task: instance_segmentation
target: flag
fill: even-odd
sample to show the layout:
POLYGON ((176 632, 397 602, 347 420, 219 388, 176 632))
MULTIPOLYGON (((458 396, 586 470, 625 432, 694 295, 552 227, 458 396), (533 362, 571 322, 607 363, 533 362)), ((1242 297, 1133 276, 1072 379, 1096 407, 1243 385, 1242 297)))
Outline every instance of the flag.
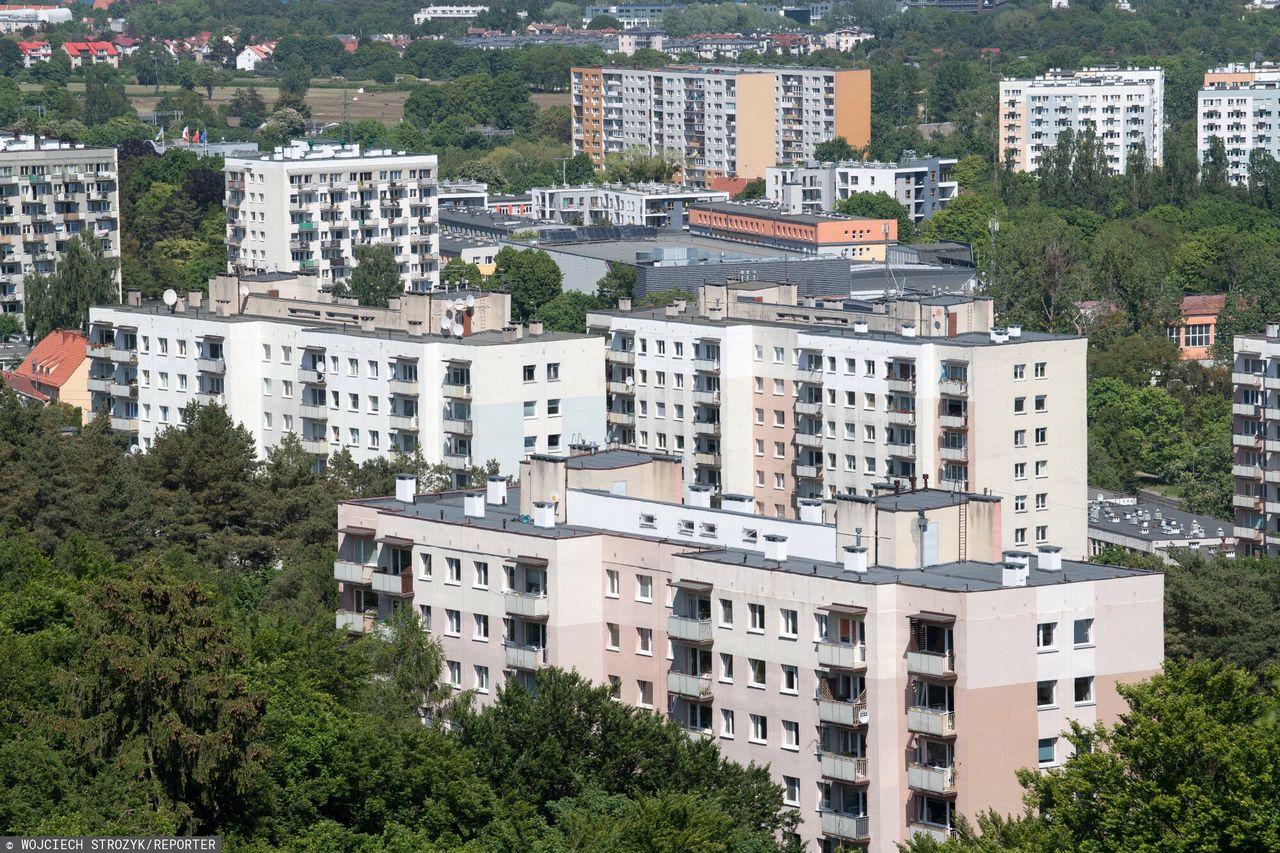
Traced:
POLYGON ((207 143, 207 128, 201 131, 201 136, 200 141, 202 144, 207 143))
POLYGON ((184 126, 182 134, 182 138, 184 142, 190 142, 190 132, 188 126, 184 126))

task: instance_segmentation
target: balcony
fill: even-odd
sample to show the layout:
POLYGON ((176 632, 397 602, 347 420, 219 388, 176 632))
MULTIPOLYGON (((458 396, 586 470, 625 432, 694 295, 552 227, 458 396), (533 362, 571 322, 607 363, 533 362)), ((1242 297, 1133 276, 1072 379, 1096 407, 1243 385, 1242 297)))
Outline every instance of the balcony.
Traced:
POLYGON ((301 368, 298 373, 298 381, 307 385, 325 385, 325 374, 323 370, 301 368))
POLYGON ((309 453, 317 455, 327 455, 329 452, 329 442, 324 438, 307 438, 303 437, 301 441, 302 448, 309 453))
POLYGON ((802 367, 798 367, 795 376, 795 381, 814 384, 821 384, 823 381, 823 375, 821 367, 814 367, 810 368, 802 367))
POLYGON ((449 382, 445 382, 442 387, 442 393, 444 397, 456 399, 471 399, 471 384, 458 384, 449 382))
POLYGON ((797 478, 808 479, 821 479, 822 475, 820 468, 816 465, 796 464, 794 467, 794 473, 797 478))
POLYGON ((721 435, 721 425, 719 421, 694 420, 694 430, 695 434, 704 435, 721 435))
POLYGON ((399 431, 416 432, 419 427, 419 420, 417 416, 411 416, 392 414, 388 417, 390 429, 399 431))
POLYGON ((109 393, 114 380, 110 377, 88 377, 86 381, 87 390, 100 393, 109 393))
POLYGON ((915 394, 915 380, 912 378, 898 378, 890 377, 887 381, 887 387, 890 392, 911 394, 915 394))
POLYGON ((91 343, 87 344, 86 353, 88 358, 107 359, 111 358, 113 347, 113 343, 91 343))
POLYGON ((821 416, 823 409, 823 404, 819 401, 798 401, 794 404, 794 410, 796 415, 821 416))
POLYGON ((944 446, 939 449, 939 455, 942 460, 958 462, 968 462, 967 447, 948 447, 944 446))
POLYGON ((442 459, 443 463, 450 468, 459 469, 465 469, 469 467, 471 463, 469 455, 450 449, 446 449, 443 454, 442 459))
POLYGON ((1233 526, 1233 536, 1238 539, 1253 541, 1259 541, 1262 537, 1262 530, 1259 528, 1239 526, 1233 526))
POLYGON ((506 666, 510 668, 534 671, 539 669, 546 664, 546 649, 537 647, 507 642, 504 646, 506 666))
POLYGON ((363 585, 367 586, 371 584, 375 566, 354 561, 340 560, 334 560, 334 579, 340 582, 363 585))
POLYGON ((954 675, 954 654, 950 652, 940 653, 917 651, 908 651, 907 656, 907 669, 908 673, 937 677, 944 677, 954 675))
POLYGON ((719 360, 700 358, 694 358, 692 363, 694 371, 707 373, 718 374, 720 371, 720 364, 719 360))
POLYGON ((794 438, 795 444, 801 447, 817 448, 821 448, 823 444, 823 438, 820 434, 806 433, 795 433, 794 438))
POLYGON ((544 593, 524 593, 513 591, 504 592, 504 607, 507 614, 528 619, 546 619, 549 615, 549 599, 544 593))
POLYGON ((611 411, 607 413, 607 423, 612 425, 621 426, 635 426, 635 414, 631 412, 617 412, 611 411))
POLYGON ((620 364, 631 365, 635 363, 636 357, 634 350, 616 350, 610 349, 605 352, 607 362, 620 364))
POLYGON ((207 391, 197 391, 194 397, 196 403, 202 406, 215 405, 225 405, 225 399, 224 394, 207 391))
POLYGON ((713 628, 711 620, 672 615, 668 620, 668 639, 694 644, 710 644, 713 640, 713 628))
POLYGON ((822 666, 850 670, 860 670, 866 668, 866 644, 850 644, 825 641, 820 641, 817 646, 819 664, 822 666))
POLYGON ((328 413, 328 409, 323 405, 302 404, 299 408, 299 415, 303 418, 320 421, 327 421, 328 413))
POLYGON ((717 467, 721 466, 721 455, 718 453, 702 452, 696 452, 693 454, 695 464, 700 466, 717 467))
POLYGON ((1238 447, 1262 447, 1264 437, 1260 434, 1250 434, 1232 433, 1232 444, 1238 447))
POLYGON ((864 698, 855 702, 851 702, 819 697, 818 701, 819 719, 823 722, 848 727, 858 727, 867 725, 869 721, 869 712, 864 698))
POLYGON ((869 818, 865 816, 856 816, 827 810, 823 810, 821 816, 821 828, 824 835, 833 836, 855 841, 869 840, 869 818))
POLYGON ((849 756, 826 752, 819 752, 819 757, 822 776, 854 784, 864 783, 869 781, 867 770, 867 758, 861 757, 849 756))
MULTIPOLYGON (((446 417, 443 422, 443 430, 447 433, 465 435, 471 435, 473 432, 473 422, 469 419, 462 419, 446 417)), ((415 429, 417 419, 415 417, 415 429)))
POLYGON ((1280 483, 1280 469, 1266 469, 1262 471, 1263 478, 1266 482, 1273 483, 1280 483))
POLYGON ((889 424, 898 425, 913 426, 916 421, 916 414, 914 410, 893 410, 886 413, 886 419, 889 424))
POLYGON ((955 790, 955 767, 934 767, 912 763, 908 768, 908 784, 911 788, 938 794, 949 794, 955 790))
POLYGON ((226 369, 225 360, 221 358, 216 359, 208 358, 198 358, 196 361, 196 367, 198 372, 220 375, 225 374, 226 369))
POLYGON ((888 456, 908 459, 914 459, 916 455, 916 445, 913 443, 891 443, 887 445, 888 456))
POLYGON ((1249 373, 1241 373, 1233 372, 1231 376, 1233 385, 1256 388, 1261 386, 1263 377, 1259 374, 1249 373))
POLYGON ((698 676, 669 670, 667 678, 667 687, 668 693, 697 701, 711 700, 711 674, 698 676))
POLYGON ((939 424, 942 428, 949 429, 957 429, 962 430, 967 429, 967 415, 942 414, 939 418, 939 424))
POLYGON ((1233 495, 1232 504, 1235 507, 1261 511, 1263 503, 1261 496, 1251 495, 1237 495, 1233 495))
POLYGON ((707 390, 695 390, 692 395, 694 403, 718 406, 720 403, 720 392, 707 390))
POLYGON ((1261 413, 1259 404, 1249 403, 1237 403, 1232 404, 1232 411, 1234 415, 1250 417, 1258 417, 1261 413))
POLYGON ((922 707, 909 707, 908 712, 908 731, 917 733, 942 737, 950 736, 955 734, 954 715, 952 711, 922 707))
POLYGON ((112 361, 118 363, 137 364, 137 351, 133 349, 111 349, 109 355, 112 361))
POLYGON ((376 618, 372 611, 367 614, 354 611, 338 610, 336 614, 336 628, 354 634, 362 635, 373 633, 376 618))
POLYGON ((116 432, 125 433, 136 433, 139 429, 139 421, 136 416, 130 417, 116 416, 112 415, 110 419, 111 429, 116 432))
POLYGON ((392 595, 403 596, 413 595, 412 571, 406 570, 398 574, 380 571, 374 571, 371 576, 372 586, 375 591, 392 595))
POLYGON ((908 825, 909 830, 913 836, 917 834, 928 836, 939 843, 944 843, 951 837, 952 831, 950 828, 943 825, 912 821, 908 825))
POLYGON ((1262 471, 1261 467, 1257 465, 1235 464, 1231 470, 1234 477, 1256 480, 1262 478, 1262 471))
POLYGON ((944 378, 939 381, 939 393, 943 395, 965 397, 968 393, 968 386, 966 380, 952 379, 944 378))

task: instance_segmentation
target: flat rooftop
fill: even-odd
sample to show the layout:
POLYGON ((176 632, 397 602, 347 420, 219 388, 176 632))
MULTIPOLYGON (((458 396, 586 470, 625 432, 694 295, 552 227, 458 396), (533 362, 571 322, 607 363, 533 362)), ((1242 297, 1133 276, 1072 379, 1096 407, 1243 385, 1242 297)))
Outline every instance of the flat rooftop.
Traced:
POLYGON ((526 244, 533 248, 607 261, 634 264, 645 262, 639 260, 636 255, 660 249, 674 253, 660 261, 660 266, 707 265, 770 260, 833 260, 811 254, 675 232, 662 232, 654 239, 624 240, 601 242, 526 244), (678 253, 692 249, 702 253, 695 259, 682 259, 678 253))
POLYGON ((1184 511, 1161 504, 1141 496, 1090 487, 1088 495, 1089 529, 1154 543, 1158 542, 1192 540, 1217 541, 1223 538, 1234 540, 1233 521, 1184 511), (1147 529, 1142 529, 1145 520, 1147 529))
POLYGON ((709 210, 731 215, 753 216, 764 219, 782 221, 793 224, 814 225, 835 222, 853 222, 876 223, 890 221, 868 217, 847 216, 836 214, 817 214, 791 213, 784 209, 737 202, 697 202, 689 205, 690 210, 709 210))

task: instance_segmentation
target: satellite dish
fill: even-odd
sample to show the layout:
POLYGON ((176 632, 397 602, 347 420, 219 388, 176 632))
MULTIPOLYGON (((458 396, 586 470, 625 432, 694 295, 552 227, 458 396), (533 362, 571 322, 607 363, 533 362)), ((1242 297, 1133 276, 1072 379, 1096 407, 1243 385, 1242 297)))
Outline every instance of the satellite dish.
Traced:
POLYGON ((442 315, 440 321, 440 325, 442 330, 447 333, 452 327, 452 322, 450 318, 446 315, 442 315))
POLYGON ((467 309, 470 309, 474 307, 476 301, 474 294, 468 294, 465 300, 467 309))
POLYGON ((163 301, 167 306, 172 307, 178 302, 178 295, 174 289, 170 288, 165 290, 162 296, 163 301))
POLYGON ((467 307, 464 299, 460 298, 454 301, 453 306, 453 311, 463 311, 467 307))
POLYGON ((454 336, 458 338, 462 338, 464 333, 464 326, 460 323, 455 323, 452 328, 454 336))
POLYGON ((326 371, 324 359, 322 358, 316 360, 314 369, 318 373, 322 374, 326 371))
POLYGON ((242 284, 239 288, 239 295, 243 298, 249 296, 251 291, 248 285, 242 284))
POLYGON ((636 383, 633 376, 628 376, 625 381, 628 386, 632 386, 636 383))

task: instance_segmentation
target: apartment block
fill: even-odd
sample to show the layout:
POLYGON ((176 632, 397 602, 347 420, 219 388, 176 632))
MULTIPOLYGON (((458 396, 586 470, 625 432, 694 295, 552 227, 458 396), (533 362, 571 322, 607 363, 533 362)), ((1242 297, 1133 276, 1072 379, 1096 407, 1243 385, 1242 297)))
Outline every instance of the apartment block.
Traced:
POLYGON ((888 246, 898 239, 898 219, 877 219, 826 214, 801 214, 763 205, 732 202, 696 203, 689 209, 689 231, 691 235, 733 241, 811 255, 840 257, 863 261, 884 261, 888 246))
POLYGON ((1074 71, 1054 70, 1033 79, 1006 79, 1001 82, 999 100, 1001 145, 1005 158, 1011 161, 1015 170, 1032 172, 1038 170, 1042 151, 1055 147, 1059 134, 1068 127, 1078 134, 1091 125, 1102 142, 1111 173, 1124 174, 1131 151, 1141 148, 1148 164, 1159 165, 1163 163, 1164 109, 1164 69, 1099 67, 1074 71))
POLYGON ((681 455, 686 483, 707 486, 724 495, 747 495, 756 513, 780 518, 798 516, 805 500, 869 494, 885 481, 991 494, 1006 502, 1000 547, 1013 550, 1053 542, 1074 559, 1086 555, 1085 339, 995 328, 990 300, 963 295, 903 295, 866 301, 847 299, 797 299, 794 285, 749 282, 702 287, 697 303, 678 303, 670 308, 589 312, 588 330, 607 335, 609 438, 618 445, 681 455))
POLYGON ((113 148, 94 148, 37 136, 11 135, 0 136, 0 312, 18 315, 24 314, 24 278, 30 273, 51 274, 67 240, 75 236, 98 241, 106 257, 120 259, 120 237, 117 151, 113 148))
POLYGON ((1233 457, 1235 530, 1237 552, 1246 556, 1274 556, 1280 553, 1280 323, 1268 323, 1263 334, 1233 336, 1234 359, 1232 382, 1234 390, 1233 407, 1233 457))
POLYGON ((728 202, 730 193, 668 184, 605 184, 573 187, 532 188, 533 214, 537 220, 574 225, 608 224, 680 229, 685 226, 688 205, 705 202, 728 202))
POLYGON ((355 265, 355 251, 359 246, 391 245, 406 290, 426 291, 439 285, 438 176, 436 156, 362 148, 357 145, 314 145, 309 142, 296 142, 259 157, 230 157, 225 159, 228 265, 230 273, 300 272, 318 277, 324 285, 349 279, 355 265))
POLYGON ((538 670, 554 665, 610 686, 618 699, 678 722, 693 738, 714 741, 729 760, 765 764, 801 818, 800 837, 812 850, 858 849, 889 853, 917 831, 945 839, 960 814, 1021 809, 1016 769, 1053 767, 1071 755, 1064 733, 1071 721, 1111 723, 1126 709, 1116 687, 1158 672, 1163 656, 1162 575, 1067 560, 1055 545, 1032 552, 1000 550, 1003 499, 922 488, 808 502, 803 519, 778 519, 752 514, 749 500, 725 499, 713 509, 707 489, 689 486, 681 503, 679 458, 620 449, 557 458, 535 455, 522 463, 518 488, 495 478, 484 491, 418 495, 411 475, 399 480, 395 497, 341 503, 334 578, 341 584, 336 626, 356 634, 375 632, 396 607, 412 606, 444 650, 444 681, 488 704, 504 681, 535 689, 538 670))
POLYGON ((905 207, 914 222, 919 224, 948 205, 958 192, 958 184, 953 175, 956 159, 904 157, 899 163, 850 161, 773 167, 766 170, 766 198, 792 214, 816 214, 832 212, 838 203, 858 193, 885 193, 905 207))
POLYGON ((1278 127, 1280 112, 1280 67, 1274 63, 1251 63, 1247 65, 1230 65, 1206 71, 1197 101, 1197 154, 1202 163, 1207 154, 1214 136, 1223 142, 1227 158, 1228 180, 1235 185, 1247 185, 1250 155, 1256 148, 1280 160, 1280 134, 1278 127))
POLYGON ((870 132, 870 71, 862 70, 712 66, 674 66, 665 68, 579 67, 571 69, 573 151, 588 154, 599 168, 607 155, 635 149, 679 159, 684 182, 703 187, 716 177, 763 177, 767 168, 778 163, 811 160, 815 145, 841 135, 856 147, 867 145, 870 132))
POLYGON ((346 448, 357 462, 419 448, 428 461, 447 463, 464 483, 466 469, 496 458, 508 472, 528 453, 564 453, 572 441, 600 441, 604 439, 603 341, 598 337, 544 332, 536 322, 526 330, 507 325, 511 298, 505 292, 464 290, 406 294, 386 309, 370 308, 317 293, 314 278, 278 274, 259 277, 220 276, 211 280, 208 304, 197 290, 173 305, 142 303, 132 291, 126 305, 92 308, 88 352, 92 361, 88 382, 95 411, 108 411, 112 428, 146 449, 165 428, 181 428, 188 403, 221 403, 253 436, 260 455, 292 432, 321 464, 333 453, 346 448))

